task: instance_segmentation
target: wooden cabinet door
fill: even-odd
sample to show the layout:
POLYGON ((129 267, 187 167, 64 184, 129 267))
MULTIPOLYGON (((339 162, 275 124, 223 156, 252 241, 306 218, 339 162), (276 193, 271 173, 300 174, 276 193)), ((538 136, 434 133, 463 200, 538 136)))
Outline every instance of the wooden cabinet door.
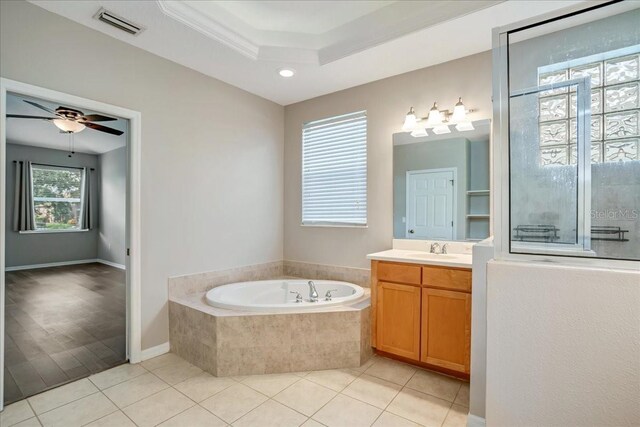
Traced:
POLYGON ((378 282, 377 289, 377 348, 382 351, 394 354, 415 360, 420 360, 420 323, 421 287, 384 282, 378 282))
POLYGON ((421 361, 430 364, 465 373, 470 373, 471 304, 471 294, 461 292, 426 288, 422 288, 422 323, 421 346, 421 361))

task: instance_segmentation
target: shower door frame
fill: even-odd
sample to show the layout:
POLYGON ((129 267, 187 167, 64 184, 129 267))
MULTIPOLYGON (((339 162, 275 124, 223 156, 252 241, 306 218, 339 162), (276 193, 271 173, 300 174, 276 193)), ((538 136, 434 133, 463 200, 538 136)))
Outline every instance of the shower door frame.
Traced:
POLYGON ((4 406, 4 353, 5 331, 5 257, 6 198, 6 121, 7 92, 33 97, 58 103, 66 104, 123 118, 128 120, 127 163, 127 206, 126 217, 127 239, 126 271, 128 280, 126 299, 127 325, 126 336, 127 356, 130 363, 142 362, 141 335, 142 328, 141 321, 141 195, 141 113, 120 107, 21 82, 0 77, 0 230, 2 230, 0 237, 0 412, 4 406))
MULTIPOLYGON (((494 247, 495 259, 528 262, 544 261, 562 265, 569 265, 626 269, 640 269, 640 262, 631 260, 596 258, 595 253, 589 250, 578 250, 566 248, 538 250, 527 253, 512 252, 510 213, 510 137, 509 110, 510 102, 509 81, 509 59, 508 50, 509 34, 611 6, 616 6, 616 13, 634 10, 637 6, 615 0, 587 7, 581 4, 494 29, 492 34, 493 104, 493 136, 492 140, 494 156, 493 161, 494 191, 494 247)), ((587 204, 578 215, 583 215, 582 226, 587 226, 588 230, 583 230, 583 238, 590 234, 590 211, 583 209, 591 206, 587 204)), ((586 162, 578 152, 579 167, 590 169, 590 146, 588 150, 583 150, 583 157, 587 157, 586 162)), ((585 189, 585 182, 578 182, 579 188, 585 189)), ((589 127, 583 126, 583 132, 589 132, 589 127)), ((590 187, 588 197, 590 201, 590 187)))

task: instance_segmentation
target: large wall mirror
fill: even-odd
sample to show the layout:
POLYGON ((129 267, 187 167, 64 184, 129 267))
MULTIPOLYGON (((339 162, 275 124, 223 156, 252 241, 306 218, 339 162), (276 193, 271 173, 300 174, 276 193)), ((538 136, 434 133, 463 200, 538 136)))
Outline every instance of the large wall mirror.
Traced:
POLYGON ((413 138, 409 132, 393 134, 394 239, 458 240, 463 241, 476 241, 488 238, 490 230, 490 120, 473 121, 474 130, 460 132, 451 127, 451 133, 413 138))

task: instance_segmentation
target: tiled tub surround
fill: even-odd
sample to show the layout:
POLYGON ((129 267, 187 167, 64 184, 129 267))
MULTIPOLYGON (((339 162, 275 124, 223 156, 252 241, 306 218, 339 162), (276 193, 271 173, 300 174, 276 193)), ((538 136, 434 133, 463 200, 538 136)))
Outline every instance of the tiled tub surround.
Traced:
POLYGON ((225 376, 303 371, 322 369, 351 368, 359 366, 371 357, 372 351, 370 344, 370 305, 369 290, 365 288, 365 297, 353 304, 297 313, 252 313, 228 310, 212 307, 205 303, 204 294, 211 288, 225 284, 245 281, 262 280, 296 276, 312 279, 326 279, 341 280, 368 286, 369 271, 284 261, 173 278, 169 279, 169 318, 171 350, 202 369, 217 376, 225 376))

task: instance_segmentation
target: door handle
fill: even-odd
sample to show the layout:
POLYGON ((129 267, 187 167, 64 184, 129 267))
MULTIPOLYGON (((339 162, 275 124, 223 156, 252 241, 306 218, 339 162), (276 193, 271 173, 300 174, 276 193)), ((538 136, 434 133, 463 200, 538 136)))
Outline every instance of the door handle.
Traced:
POLYGON ((414 234, 414 230, 413 229, 409 229, 408 231, 410 234, 414 234))

